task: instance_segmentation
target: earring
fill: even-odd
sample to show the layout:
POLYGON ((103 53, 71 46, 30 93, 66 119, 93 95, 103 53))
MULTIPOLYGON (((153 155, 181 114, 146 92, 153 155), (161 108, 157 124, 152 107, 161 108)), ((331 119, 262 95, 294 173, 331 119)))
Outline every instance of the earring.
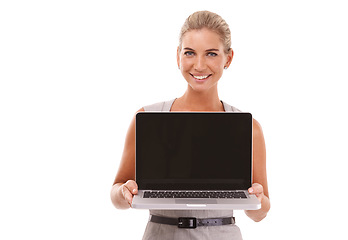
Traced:
POLYGON ((225 66, 224 68, 226 71, 227 67, 227 66, 225 66))

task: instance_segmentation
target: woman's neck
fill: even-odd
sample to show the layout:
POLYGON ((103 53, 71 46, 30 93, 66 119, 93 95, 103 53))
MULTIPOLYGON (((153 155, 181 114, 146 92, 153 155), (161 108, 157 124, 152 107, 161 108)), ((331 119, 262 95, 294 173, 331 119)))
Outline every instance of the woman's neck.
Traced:
POLYGON ((224 108, 218 96, 217 88, 215 89, 210 89, 210 91, 200 92, 194 91, 189 85, 186 91, 183 96, 175 100, 174 105, 173 103, 172 111, 224 111, 224 108))

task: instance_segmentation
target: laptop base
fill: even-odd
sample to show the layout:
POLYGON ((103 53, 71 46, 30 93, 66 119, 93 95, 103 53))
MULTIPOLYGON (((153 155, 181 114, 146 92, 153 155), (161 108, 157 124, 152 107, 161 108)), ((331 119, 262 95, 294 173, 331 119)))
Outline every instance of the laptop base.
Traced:
POLYGON ((224 209, 228 210, 257 210, 261 208, 261 204, 255 195, 249 195, 246 191, 247 199, 225 199, 217 198, 219 199, 187 198, 176 199, 170 198, 143 198, 144 191, 139 190, 138 194, 134 196, 132 204, 132 208, 139 209, 153 209, 162 210, 166 209, 171 210, 220 210, 224 209))

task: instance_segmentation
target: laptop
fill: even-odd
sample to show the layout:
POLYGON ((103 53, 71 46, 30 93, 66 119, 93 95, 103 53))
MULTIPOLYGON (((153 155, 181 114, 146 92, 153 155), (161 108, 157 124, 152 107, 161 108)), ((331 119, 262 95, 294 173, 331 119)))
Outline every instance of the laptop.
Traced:
POLYGON ((136 116, 136 181, 138 185, 138 194, 133 197, 132 208, 139 209, 232 209, 255 210, 260 208, 261 204, 255 195, 249 195, 247 190, 252 184, 252 117, 251 113, 221 112, 139 112, 136 116))

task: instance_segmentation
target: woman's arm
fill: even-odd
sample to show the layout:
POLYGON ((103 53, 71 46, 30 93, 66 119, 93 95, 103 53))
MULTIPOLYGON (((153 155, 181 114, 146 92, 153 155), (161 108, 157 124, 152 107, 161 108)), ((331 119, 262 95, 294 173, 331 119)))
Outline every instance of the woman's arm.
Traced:
MULTIPOLYGON (((110 193, 112 202, 116 208, 121 209, 125 209, 129 208, 132 202, 133 196, 135 194, 137 194, 138 189, 135 179, 135 116, 134 116, 131 123, 126 136, 124 148, 119 168, 114 182, 110 193)), ((143 107, 138 112, 144 111, 143 107)))
POLYGON ((257 210, 245 210, 246 215, 252 219, 257 222, 265 218, 267 214, 270 209, 270 203, 268 189, 266 167, 266 154, 265 143, 263 134, 262 129, 259 123, 254 119, 253 122, 253 186, 249 189, 249 193, 254 194, 257 196, 261 203, 261 209, 257 210))

